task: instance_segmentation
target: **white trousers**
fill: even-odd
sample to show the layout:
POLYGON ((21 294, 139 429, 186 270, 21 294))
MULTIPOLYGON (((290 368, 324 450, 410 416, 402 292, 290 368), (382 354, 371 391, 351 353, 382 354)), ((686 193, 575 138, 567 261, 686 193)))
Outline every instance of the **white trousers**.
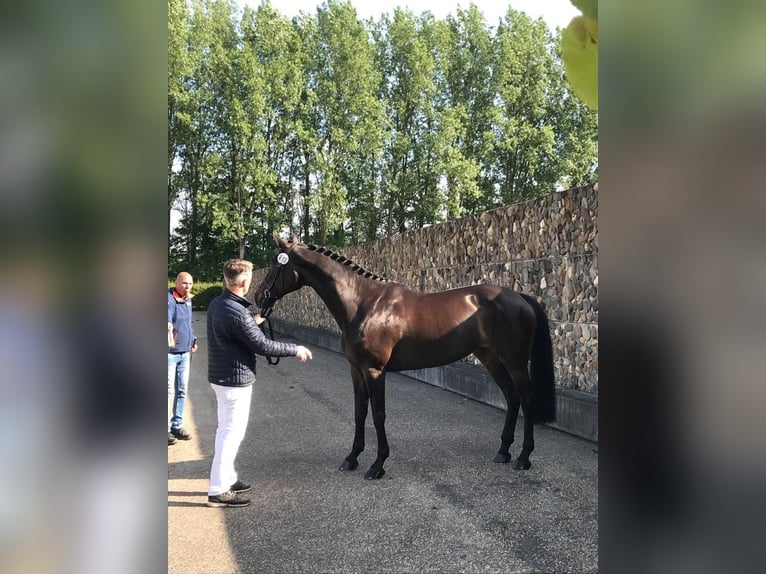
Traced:
POLYGON ((252 392, 252 384, 245 387, 230 387, 210 384, 216 395, 217 403, 218 424, 215 440, 215 450, 211 470, 208 494, 214 496, 228 491, 238 478, 234 465, 238 450, 246 432, 249 416, 252 392))

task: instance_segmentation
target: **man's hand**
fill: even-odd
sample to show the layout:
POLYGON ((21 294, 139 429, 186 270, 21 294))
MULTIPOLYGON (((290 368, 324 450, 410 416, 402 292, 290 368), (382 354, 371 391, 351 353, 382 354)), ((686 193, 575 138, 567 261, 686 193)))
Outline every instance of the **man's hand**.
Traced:
POLYGON ((307 348, 303 346, 299 345, 297 348, 296 356, 301 362, 305 362, 308 360, 312 359, 312 355, 311 351, 307 348))
POLYGON ((259 314, 255 313, 253 316, 255 320, 257 325, 260 326, 266 319, 259 314))
POLYGON ((198 345, 195 343, 191 348, 191 352, 196 352, 198 349, 198 345))

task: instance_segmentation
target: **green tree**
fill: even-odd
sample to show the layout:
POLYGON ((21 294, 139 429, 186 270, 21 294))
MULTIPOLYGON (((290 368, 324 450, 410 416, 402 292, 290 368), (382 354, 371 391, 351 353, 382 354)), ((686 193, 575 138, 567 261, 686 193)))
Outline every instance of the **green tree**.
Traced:
POLYGON ((251 94, 251 106, 247 111, 251 140, 244 144, 249 153, 245 158, 248 168, 245 184, 249 194, 248 210, 251 239, 258 247, 257 252, 269 251, 273 244, 272 231, 292 224, 294 217, 295 193, 298 171, 293 142, 296 138, 296 117, 304 85, 301 67, 302 47, 297 28, 268 2, 264 2, 257 10, 246 9, 243 16, 241 28, 245 58, 249 73, 258 77, 260 81, 247 84, 257 93, 251 94))
POLYGON ((433 144, 433 132, 435 128, 436 64, 431 41, 433 18, 428 12, 417 19, 409 10, 396 9, 392 18, 384 16, 379 25, 376 44, 378 66, 383 72, 384 83, 381 90, 381 99, 386 102, 386 111, 390 127, 386 140, 384 161, 381 167, 381 205, 386 235, 438 221, 443 211, 443 197, 438 189, 439 169, 433 144))
POLYGON ((316 106, 317 97, 316 86, 320 63, 315 56, 319 43, 318 26, 315 16, 303 14, 292 21, 297 33, 302 51, 298 56, 302 79, 302 83, 299 100, 293 116, 294 137, 291 141, 290 152, 292 163, 292 173, 296 175, 300 205, 300 227, 304 241, 308 241, 311 235, 312 225, 312 207, 311 196, 314 190, 315 174, 317 163, 317 150, 319 143, 320 112, 316 106))
POLYGON ((209 189, 214 222, 214 230, 237 244, 237 255, 244 258, 246 251, 246 238, 251 217, 252 190, 248 186, 248 177, 255 148, 262 144, 253 132, 251 120, 260 116, 263 111, 263 103, 258 90, 260 79, 256 73, 250 54, 242 49, 237 25, 235 8, 229 0, 211 0, 207 6, 210 32, 207 59, 209 63, 211 83, 213 94, 213 119, 216 137, 213 143, 213 152, 217 169, 209 189))
POLYGON ((450 31, 447 58, 448 68, 446 78, 447 104, 443 118, 445 126, 444 132, 455 138, 452 143, 452 149, 445 149, 444 158, 451 203, 459 202, 460 208, 456 216, 477 211, 488 207, 484 200, 491 191, 491 185, 484 167, 491 144, 492 114, 495 96, 492 79, 492 69, 495 58, 492 37, 482 14, 475 5, 470 4, 468 9, 458 9, 455 16, 450 15, 445 19, 450 31))
POLYGON ((350 3, 331 0, 317 11, 316 41, 311 45, 313 65, 309 71, 316 75, 308 79, 315 92, 314 110, 316 114, 317 142, 316 154, 315 191, 308 197, 310 206, 316 215, 317 238, 320 243, 326 243, 329 230, 335 230, 344 224, 347 214, 349 192, 348 183, 355 180, 353 173, 363 157, 374 156, 380 145, 380 126, 383 121, 382 105, 375 95, 379 81, 373 63, 373 50, 367 29, 358 19, 355 10, 350 3))
MULTIPOLYGON (((172 208, 179 195, 179 186, 176 180, 174 169, 183 140, 177 114, 186 97, 186 82, 191 70, 190 61, 187 54, 187 47, 189 32, 189 14, 186 0, 168 0, 168 142, 167 175, 168 210, 167 215, 168 229, 170 229, 172 208)), ((167 247, 170 256, 170 240, 167 247)))
POLYGON ((271 232, 298 223, 303 240, 338 246, 364 241, 544 194, 556 188, 590 183, 596 176, 598 121, 595 113, 572 94, 561 58, 558 33, 552 34, 544 24, 510 9, 496 29, 487 26, 475 5, 439 21, 429 11, 417 17, 401 8, 377 21, 361 22, 349 2, 330 0, 313 14, 304 13, 290 22, 267 0, 240 13, 229 0, 168 0, 168 209, 178 205, 185 213, 170 246, 172 265, 189 269, 200 277, 220 278, 220 261, 232 256, 246 256, 261 265, 272 250, 271 232))
POLYGON ((560 56, 560 42, 555 42, 555 58, 552 71, 554 75, 550 99, 551 113, 554 119, 552 123, 556 141, 554 151, 557 167, 557 185, 564 189, 588 184, 597 181, 598 140, 598 115, 596 110, 576 95, 567 78, 563 61, 560 56))
POLYGON ((492 170, 499 188, 499 201, 505 204, 530 198, 553 189, 559 176, 554 153, 556 138, 554 131, 555 121, 550 99, 554 94, 551 89, 554 83, 554 57, 550 50, 553 40, 546 24, 541 20, 532 21, 526 14, 509 9, 498 28, 496 38, 498 54, 495 72, 495 83, 497 87, 496 126, 492 170))
POLYGON ((212 185, 216 168, 212 152, 216 138, 214 99, 214 78, 210 58, 211 52, 209 48, 212 36, 206 2, 195 0, 191 5, 186 45, 188 68, 188 75, 184 77, 179 89, 182 95, 177 98, 176 127, 179 140, 176 158, 181 167, 176 179, 176 196, 172 199, 180 199, 185 209, 183 230, 178 231, 185 247, 182 251, 176 245, 175 258, 183 254, 186 268, 196 271, 200 226, 201 205, 207 202, 206 192, 212 185))

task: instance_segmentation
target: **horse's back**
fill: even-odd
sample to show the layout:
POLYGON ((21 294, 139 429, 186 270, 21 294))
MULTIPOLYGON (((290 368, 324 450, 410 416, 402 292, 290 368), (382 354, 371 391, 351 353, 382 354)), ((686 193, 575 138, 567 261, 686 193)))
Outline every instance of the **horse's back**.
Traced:
POLYGON ((398 320, 402 326, 402 336, 392 350, 388 368, 393 371, 432 367, 447 364, 465 357, 483 347, 495 347, 500 339, 507 339, 527 328, 531 320, 534 329, 534 312, 517 292, 496 285, 482 284, 428 294, 406 291, 401 292, 401 315, 398 320))

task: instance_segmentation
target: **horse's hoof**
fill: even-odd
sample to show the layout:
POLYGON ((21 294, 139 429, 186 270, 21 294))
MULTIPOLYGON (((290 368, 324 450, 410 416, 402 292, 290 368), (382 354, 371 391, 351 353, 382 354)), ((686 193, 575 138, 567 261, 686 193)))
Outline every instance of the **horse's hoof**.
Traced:
POLYGON ((511 458, 510 454, 506 453, 499 453, 494 456, 493 462, 498 463, 507 463, 509 462, 511 458))
POLYGON ((515 470, 528 470, 531 466, 531 462, 528 460, 524 460, 520 458, 518 459, 517 459, 514 466, 515 470))
POLYGON ((371 467, 365 475, 365 480, 375 480, 381 478, 385 474, 385 470, 383 468, 379 468, 371 467))
POLYGON ((351 462, 346 460, 345 459, 339 468, 339 470, 344 471, 350 471, 356 469, 358 466, 358 461, 355 461, 351 462))
POLYGON ((339 466, 339 470, 344 471, 350 471, 355 470, 358 466, 358 461, 352 461, 344 460, 340 467, 339 466))

